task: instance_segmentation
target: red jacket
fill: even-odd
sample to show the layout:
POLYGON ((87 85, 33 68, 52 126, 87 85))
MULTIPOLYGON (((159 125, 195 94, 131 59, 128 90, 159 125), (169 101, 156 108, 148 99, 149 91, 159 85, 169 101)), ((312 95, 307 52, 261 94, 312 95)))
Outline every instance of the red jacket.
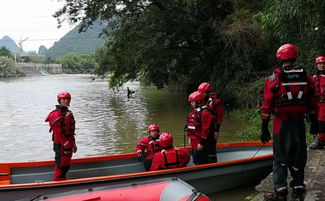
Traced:
POLYGON ((221 124, 223 121, 224 111, 224 107, 221 101, 216 93, 209 93, 208 96, 207 101, 203 104, 207 106, 209 110, 210 110, 214 113, 215 119, 215 121, 217 124, 221 124))
POLYGON ((318 74, 313 77, 315 89, 315 101, 317 105, 317 112, 318 120, 321 121, 325 121, 325 75, 321 74, 318 74))
POLYGON ((65 110, 63 109, 59 106, 57 106, 56 109, 49 113, 45 120, 45 122, 49 122, 50 130, 50 132, 53 131, 53 139, 52 139, 54 144, 62 144, 65 149, 72 148, 74 147, 75 143, 75 137, 74 139, 75 131, 75 122, 73 114, 70 110, 65 110))
POLYGON ((161 148, 159 144, 159 137, 158 135, 157 139, 153 139, 151 136, 147 136, 149 137, 142 138, 138 143, 136 146, 136 152, 137 154, 141 153, 144 158, 150 157, 151 159, 155 153, 161 151, 161 148))
POLYGON ((190 157, 189 153, 186 149, 180 148, 170 148, 172 149, 163 150, 155 154, 153 158, 152 165, 150 170, 152 171, 154 170, 165 169, 181 167, 186 167, 190 159, 190 157))
POLYGON ((272 75, 266 78, 264 88, 264 99, 263 103, 261 107, 261 119, 269 119, 272 113, 277 117, 277 121, 273 125, 273 133, 277 134, 281 125, 278 121, 285 120, 289 119, 294 120, 304 119, 305 112, 310 111, 314 111, 316 107, 313 100, 314 94, 313 78, 307 74, 303 68, 299 67, 290 67, 285 70, 282 68, 277 68, 274 70, 272 75))
POLYGON ((193 109, 190 113, 188 118, 187 119, 187 134, 190 139, 192 149, 197 149, 197 145, 201 142, 202 145, 205 146, 208 144, 207 140, 211 140, 214 136, 215 124, 215 117, 212 112, 207 109, 197 108, 199 109, 193 109), (195 123, 190 123, 193 122, 195 123))

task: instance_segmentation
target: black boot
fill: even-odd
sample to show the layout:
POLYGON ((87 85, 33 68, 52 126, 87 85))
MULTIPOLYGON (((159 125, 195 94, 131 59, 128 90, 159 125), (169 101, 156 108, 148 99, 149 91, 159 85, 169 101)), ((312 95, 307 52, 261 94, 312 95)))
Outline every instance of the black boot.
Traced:
POLYGON ((287 201, 287 196, 285 195, 279 195, 275 193, 267 193, 265 194, 264 195, 264 200, 267 201, 287 201))
POLYGON ((305 191, 304 189, 296 189, 298 190, 293 190, 293 194, 292 195, 293 201, 304 201, 304 197, 305 191))

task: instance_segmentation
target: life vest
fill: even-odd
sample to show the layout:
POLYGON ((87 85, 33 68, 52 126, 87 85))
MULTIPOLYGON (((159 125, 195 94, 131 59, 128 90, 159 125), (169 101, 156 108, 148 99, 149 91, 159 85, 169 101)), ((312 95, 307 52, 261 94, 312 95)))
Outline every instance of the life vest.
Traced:
POLYGON ((307 111, 308 96, 309 90, 307 75, 306 71, 300 67, 294 68, 281 68, 278 74, 279 77, 277 87, 275 93, 275 99, 274 104, 275 112, 286 112, 303 113, 307 111))
POLYGON ((187 118, 187 135, 190 136, 199 136, 199 132, 201 128, 201 116, 202 110, 201 108, 197 108, 192 110, 187 118))
POLYGON ((175 168, 180 167, 179 155, 178 152, 179 151, 176 147, 175 149, 163 150, 161 152, 163 156, 164 160, 165 167, 163 168, 175 168))
POLYGON ((218 112, 216 111, 216 107, 219 106, 217 105, 221 103, 221 100, 219 99, 217 94, 215 93, 209 93, 208 98, 206 105, 213 115, 217 115, 214 113, 218 112))
POLYGON ((150 136, 149 136, 140 140, 136 147, 136 148, 137 153, 139 151, 143 152, 143 157, 149 157, 147 156, 153 157, 154 154, 162 150, 159 144, 159 135, 157 139, 154 139, 150 136))
POLYGON ((312 77, 314 78, 315 88, 315 97, 316 95, 319 99, 319 103, 325 103, 325 75, 321 74, 319 74, 312 77))
POLYGON ((155 140, 154 140, 150 137, 148 137, 150 141, 148 143, 148 148, 149 152, 154 154, 155 153, 159 152, 161 149, 160 145, 159 144, 159 139, 155 140))
POLYGON ((61 109, 56 109, 49 114, 49 118, 48 120, 50 123, 50 127, 49 132, 52 132, 52 129, 57 125, 59 125, 62 136, 63 134, 65 137, 69 137, 74 135, 75 133, 75 122, 74 117, 71 111, 69 110, 65 111, 59 110, 61 109))

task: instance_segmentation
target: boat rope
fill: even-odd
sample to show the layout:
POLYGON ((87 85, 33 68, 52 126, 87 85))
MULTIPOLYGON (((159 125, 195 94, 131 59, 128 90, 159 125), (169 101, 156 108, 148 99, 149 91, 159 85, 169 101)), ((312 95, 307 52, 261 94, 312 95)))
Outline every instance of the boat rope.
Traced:
POLYGON ((245 162, 247 164, 243 166, 242 171, 244 171, 247 167, 248 163, 252 161, 260 150, 264 147, 265 144, 262 143, 257 150, 250 159, 245 162))
POLYGON ((264 146, 263 142, 259 147, 258 149, 254 154, 250 160, 253 160, 258 152, 263 148, 261 147, 265 147, 264 146))

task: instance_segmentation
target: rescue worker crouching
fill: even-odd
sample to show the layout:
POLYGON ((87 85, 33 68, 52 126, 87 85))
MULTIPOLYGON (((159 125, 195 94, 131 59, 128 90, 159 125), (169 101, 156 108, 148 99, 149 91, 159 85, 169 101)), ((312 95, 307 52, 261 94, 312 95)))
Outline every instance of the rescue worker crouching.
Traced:
POLYGON ((305 191, 304 178, 304 170, 307 158, 305 129, 304 118, 306 112, 312 112, 313 104, 312 98, 313 94, 313 84, 312 77, 308 76, 304 68, 293 65, 298 55, 296 46, 291 44, 284 44, 278 50, 275 56, 279 59, 280 66, 273 71, 273 74, 266 79, 264 87, 264 100, 261 107, 262 129, 261 141, 266 144, 270 139, 270 134, 268 128, 268 124, 270 120, 271 112, 275 116, 273 120, 273 144, 274 158, 273 165, 274 193, 268 193, 264 195, 264 199, 268 201, 286 201, 288 192, 287 187, 287 173, 289 168, 293 180, 289 183, 293 190, 293 196, 295 200, 304 200, 303 195, 305 191))
POLYGON ((56 109, 49 113, 44 122, 49 122, 50 129, 49 132, 53 132, 52 137, 53 145, 53 149, 55 153, 54 181, 62 180, 66 180, 66 174, 69 170, 72 156, 73 153, 76 153, 77 147, 75 141, 75 121, 74 117, 72 113, 68 108, 70 106, 71 96, 69 92, 60 92, 57 96, 57 98, 59 105, 56 105, 56 109))
POLYGON ((151 124, 150 126, 149 124, 148 130, 149 136, 146 137, 141 139, 136 146, 136 153, 139 161, 142 161, 144 165, 146 171, 149 171, 152 163, 152 159, 155 153, 156 153, 162 150, 159 144, 159 132, 160 130, 158 125, 156 124, 151 124))
POLYGON ((214 138, 209 141, 209 162, 217 162, 216 149, 217 139, 219 136, 219 132, 221 124, 223 120, 224 113, 224 109, 223 105, 221 101, 216 93, 211 92, 211 87, 210 83, 206 82, 204 82, 199 85, 198 90, 202 95, 203 100, 202 101, 202 108, 208 109, 214 117, 215 119, 214 134, 214 138))
POLYGON ((315 86, 315 96, 317 104, 317 111, 315 115, 311 116, 310 120, 311 124, 310 133, 316 135, 314 140, 309 147, 309 149, 323 149, 325 144, 325 56, 320 56, 315 59, 315 64, 317 68, 317 74, 313 76, 313 78, 315 86))
POLYGON ((209 160, 209 151, 212 143, 210 142, 214 140, 215 123, 215 119, 210 110, 206 108, 202 108, 200 107, 202 103, 203 98, 201 92, 195 91, 189 95, 188 99, 193 109, 189 114, 187 118, 186 130, 192 150, 191 149, 193 159, 193 163, 197 165, 216 161, 216 159, 212 161, 209 160))
POLYGON ((150 170, 152 171, 161 169, 165 169, 182 167, 186 167, 190 159, 190 158, 189 154, 187 150, 183 148, 175 148, 173 145, 173 139, 172 134, 168 132, 165 132, 161 134, 159 139, 159 143, 162 148, 162 150, 154 155, 151 168, 150 170))

